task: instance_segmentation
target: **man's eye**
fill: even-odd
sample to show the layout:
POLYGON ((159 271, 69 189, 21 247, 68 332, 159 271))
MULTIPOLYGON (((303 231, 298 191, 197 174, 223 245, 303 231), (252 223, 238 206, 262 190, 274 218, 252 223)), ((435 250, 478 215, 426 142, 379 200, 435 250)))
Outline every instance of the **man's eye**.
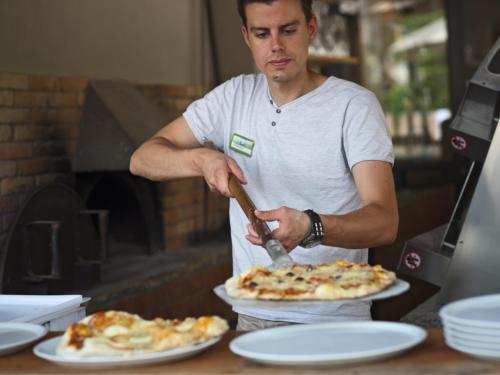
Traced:
POLYGON ((286 34, 292 34, 296 32, 296 31, 295 27, 294 29, 285 29, 284 32, 286 34))
POLYGON ((267 33, 257 33, 254 35, 258 38, 265 38, 267 35, 267 33))

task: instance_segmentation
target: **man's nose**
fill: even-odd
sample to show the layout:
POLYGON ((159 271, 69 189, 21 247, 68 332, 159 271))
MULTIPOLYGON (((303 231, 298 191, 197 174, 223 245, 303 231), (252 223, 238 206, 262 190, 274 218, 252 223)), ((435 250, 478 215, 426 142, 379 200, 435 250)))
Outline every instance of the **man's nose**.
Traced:
POLYGON ((276 35, 272 35, 272 50, 273 52, 282 51, 284 48, 282 41, 282 39, 279 34, 274 34, 276 35))

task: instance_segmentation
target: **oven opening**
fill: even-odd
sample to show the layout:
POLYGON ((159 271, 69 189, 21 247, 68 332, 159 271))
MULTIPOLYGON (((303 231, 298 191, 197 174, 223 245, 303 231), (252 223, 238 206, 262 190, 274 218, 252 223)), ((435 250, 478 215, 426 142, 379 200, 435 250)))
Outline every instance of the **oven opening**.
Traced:
MULTIPOLYGON (((112 257, 118 254, 150 254, 152 246, 148 237, 148 230, 146 226, 146 220, 138 198, 137 194, 133 189, 123 178, 115 176, 109 176, 101 179, 90 194, 87 200, 87 207, 91 210, 97 209, 109 211, 108 238, 108 256, 112 257)), ((97 230, 98 223, 94 216, 94 224, 97 230)))

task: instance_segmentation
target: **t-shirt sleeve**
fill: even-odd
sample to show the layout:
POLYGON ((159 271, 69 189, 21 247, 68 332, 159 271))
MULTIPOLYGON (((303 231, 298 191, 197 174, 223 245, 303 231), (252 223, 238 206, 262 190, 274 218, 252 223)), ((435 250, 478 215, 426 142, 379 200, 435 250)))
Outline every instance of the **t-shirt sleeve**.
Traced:
POLYGON ((381 106, 373 93, 367 91, 356 95, 350 101, 346 111, 343 132, 343 147, 347 163, 351 170, 358 162, 370 160, 384 161, 394 164, 394 154, 392 142, 381 106))
POLYGON ((222 149, 224 136, 223 131, 223 127, 228 112, 229 102, 227 99, 231 97, 231 80, 212 90, 203 97, 190 104, 183 115, 194 135, 200 144, 210 141, 217 147, 222 149))

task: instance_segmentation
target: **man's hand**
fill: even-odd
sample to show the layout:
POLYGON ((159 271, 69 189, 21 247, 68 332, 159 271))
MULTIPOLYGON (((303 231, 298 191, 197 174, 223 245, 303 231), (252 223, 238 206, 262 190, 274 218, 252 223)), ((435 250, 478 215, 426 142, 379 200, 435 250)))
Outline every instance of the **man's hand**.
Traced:
MULTIPOLYGON (((272 232, 272 237, 280 241, 288 252, 289 252, 296 248, 309 232, 311 223, 308 215, 301 211, 286 207, 281 207, 277 209, 266 211, 255 211, 256 218, 266 221, 279 221, 279 227, 272 232)), ((263 246, 262 240, 257 234, 254 228, 249 223, 248 228, 249 233, 246 237, 252 244, 263 246)))
POLYGON ((203 149, 202 157, 199 166, 202 174, 211 191, 216 191, 227 197, 231 196, 228 185, 229 175, 232 172, 242 184, 246 184, 246 180, 244 176, 243 172, 234 159, 218 151, 210 149, 203 149))

